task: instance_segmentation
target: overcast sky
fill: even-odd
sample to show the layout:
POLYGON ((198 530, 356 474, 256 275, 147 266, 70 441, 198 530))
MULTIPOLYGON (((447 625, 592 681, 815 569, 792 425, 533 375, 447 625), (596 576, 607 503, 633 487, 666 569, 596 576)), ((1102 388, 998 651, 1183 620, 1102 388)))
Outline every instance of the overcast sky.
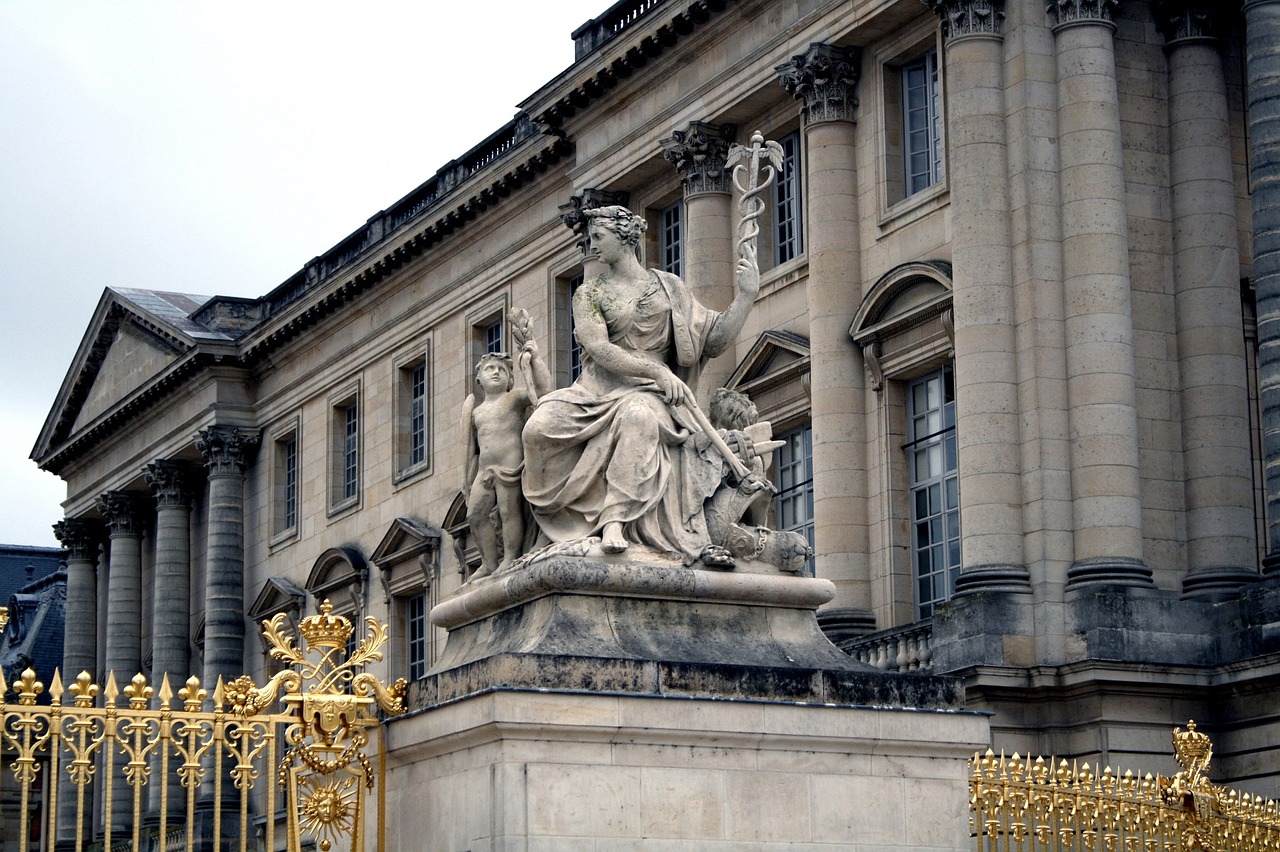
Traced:
POLYGON ((553 0, 547 3, 422 0, 335 2, 328 0, 80 0, 0 0, 0 543, 57 546, 50 525, 62 517, 63 482, 37 469, 28 457, 103 290, 110 286, 259 297, 512 118, 517 104, 573 61, 572 30, 610 7, 610 0, 553 0))

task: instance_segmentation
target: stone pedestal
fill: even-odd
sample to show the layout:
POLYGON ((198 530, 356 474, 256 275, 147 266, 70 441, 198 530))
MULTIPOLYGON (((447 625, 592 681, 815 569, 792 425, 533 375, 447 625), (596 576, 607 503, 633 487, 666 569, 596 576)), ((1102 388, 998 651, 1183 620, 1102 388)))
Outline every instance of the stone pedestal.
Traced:
POLYGON ((387 842, 391 849, 487 850, 672 849, 950 849, 968 849, 966 759, 989 742, 987 716, 963 711, 960 681, 939 676, 882 674, 830 645, 817 626, 816 609, 836 593, 827 580, 781 575, 709 571, 572 557, 553 559, 466 587, 431 611, 432 622, 451 630, 440 663, 409 697, 418 710, 387 721, 387 807, 398 815, 387 842))

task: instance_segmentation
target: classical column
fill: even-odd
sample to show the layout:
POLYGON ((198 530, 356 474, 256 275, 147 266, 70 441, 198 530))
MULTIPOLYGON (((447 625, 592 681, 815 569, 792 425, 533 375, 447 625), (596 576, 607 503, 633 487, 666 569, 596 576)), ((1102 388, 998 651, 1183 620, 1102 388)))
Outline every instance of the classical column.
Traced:
POLYGON ((157 507, 155 535, 155 579, 153 593, 153 633, 152 662, 153 680, 158 684, 162 675, 167 673, 174 691, 191 675, 188 650, 190 629, 190 530, 191 496, 185 466, 179 462, 159 460, 145 467, 144 476, 155 497, 157 507))
POLYGON ((1246 90, 1248 95, 1249 153, 1253 223, 1253 273, 1257 304, 1259 395, 1262 414, 1264 481, 1266 507, 1267 549, 1263 570, 1270 576, 1280 575, 1280 0, 1246 0, 1244 7, 1246 30, 1246 90))
POLYGON ((1184 596, 1205 599, 1222 598, 1257 578, 1249 414, 1239 277, 1240 268, 1225 78, 1213 27, 1227 10, 1211 0, 1162 0, 1155 5, 1157 21, 1165 35, 1169 67, 1170 156, 1174 250, 1173 270, 1179 363, 1189 571, 1183 582, 1184 596))
POLYGON ((95 675, 97 655, 97 603, 96 572, 99 538, 97 527, 88 520, 70 518, 53 524, 54 533, 68 554, 67 563, 66 614, 64 628, 64 652, 62 668, 64 681, 73 681, 82 670, 95 675))
POLYGON ((1068 584, 1151 585, 1152 573, 1143 560, 1142 507, 1125 184, 1113 38, 1115 27, 1111 17, 1120 0, 1057 0, 1049 5, 1058 18, 1054 30, 1057 52, 1059 140, 1061 179, 1064 295, 1071 438, 1074 542, 1075 560, 1068 572, 1068 584))
POLYGON ((817 575, 835 582, 838 596, 824 612, 824 625, 834 624, 842 638, 875 629, 870 585, 866 440, 866 393, 863 361, 848 332, 863 295, 860 253, 855 121, 861 56, 859 49, 814 42, 806 52, 777 67, 780 83, 803 104, 807 201, 809 275, 807 285, 811 362, 811 417, 814 478, 814 520, 817 575))
POLYGON ((963 535, 962 571, 955 590, 960 594, 984 591, 1030 592, 1029 574, 1024 566, 1016 330, 1003 75, 1003 2, 986 0, 926 0, 940 17, 946 48, 949 164, 953 229, 953 296, 959 492, 963 535))
POLYGON ((126 491, 105 492, 97 501, 97 507, 109 531, 109 550, 108 597, 105 665, 107 672, 114 672, 118 682, 122 686, 141 670, 142 659, 141 646, 141 524, 134 496, 126 491))
MULTIPOLYGON (((671 137, 661 140, 664 156, 681 174, 684 193, 684 277, 701 303, 716 310, 727 309, 735 293, 732 204, 729 175, 725 168, 728 151, 736 132, 734 125, 693 121, 683 130, 674 130, 671 137)), ((704 401, 722 385, 733 367, 732 358, 717 359, 705 367, 698 379, 699 395, 704 401)))
POLYGON ((205 597, 204 683, 212 690, 219 676, 227 682, 243 673, 244 662, 245 614, 244 589, 244 472, 248 455, 258 442, 258 436, 230 426, 215 425, 200 431, 196 444, 205 461, 208 473, 208 497, 209 507, 205 597))

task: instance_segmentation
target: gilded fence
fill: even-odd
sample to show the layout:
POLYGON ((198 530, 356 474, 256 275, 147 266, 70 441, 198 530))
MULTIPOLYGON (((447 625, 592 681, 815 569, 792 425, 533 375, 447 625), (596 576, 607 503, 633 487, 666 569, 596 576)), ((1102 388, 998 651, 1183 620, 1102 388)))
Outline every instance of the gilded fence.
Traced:
POLYGON ((298 629, 303 645, 296 646, 281 615, 264 624, 264 633, 282 669, 260 688, 248 676, 216 685, 211 695, 195 677, 174 692, 166 676, 157 690, 139 673, 121 690, 112 674, 101 687, 85 672, 68 685, 55 670, 47 691, 30 668, 13 684, 0 683, 5 702, 0 707, 0 797, 9 818, 3 834, 17 849, 132 850, 195 850, 303 849, 363 851, 367 835, 380 836, 381 826, 368 820, 376 775, 367 753, 370 729, 379 725, 378 710, 392 714, 402 709, 403 680, 388 688, 362 668, 380 659, 387 629, 374 618, 365 619, 366 634, 348 658, 346 648, 354 629, 349 619, 333 615, 327 600, 318 615, 303 619, 298 629), (283 712, 268 712, 283 703, 283 712))
POLYGON ((974 755, 970 780, 970 834, 980 852, 1182 852, 1205 849, 1214 852, 1257 852, 1280 849, 1280 807, 1277 803, 1210 783, 1207 772, 1213 749, 1209 736, 1197 731, 1193 720, 1185 730, 1174 728, 1174 755, 1183 769, 1170 778, 1126 772, 1117 775, 1109 766, 1098 773, 1087 764, 1078 765, 1037 758, 1032 762, 1015 756, 974 755))

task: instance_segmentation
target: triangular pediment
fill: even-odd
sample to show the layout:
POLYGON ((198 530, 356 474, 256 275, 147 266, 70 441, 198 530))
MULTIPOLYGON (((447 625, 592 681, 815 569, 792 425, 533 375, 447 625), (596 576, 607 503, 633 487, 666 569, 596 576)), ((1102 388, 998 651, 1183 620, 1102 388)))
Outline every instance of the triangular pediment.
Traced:
POLYGON ((278 613, 289 612, 301 613, 305 608, 306 592, 288 579, 281 577, 271 577, 266 580, 262 589, 247 613, 255 621, 266 619, 278 613))
POLYGON ((31 457, 40 463, 74 436, 124 403, 145 393, 148 387, 164 379, 194 354, 202 344, 223 345, 233 340, 227 334, 206 328, 190 317, 208 299, 202 296, 136 289, 106 289, 101 298, 34 447, 31 457))
POLYGON ((373 552, 369 560, 384 570, 425 553, 438 550, 441 537, 441 533, 421 522, 407 518, 399 517, 394 520, 373 552))
POLYGON ((807 338, 791 332, 776 330, 768 330, 762 333, 725 382, 725 387, 734 390, 742 390, 768 377, 784 375, 807 369, 809 354, 809 342, 807 338))

